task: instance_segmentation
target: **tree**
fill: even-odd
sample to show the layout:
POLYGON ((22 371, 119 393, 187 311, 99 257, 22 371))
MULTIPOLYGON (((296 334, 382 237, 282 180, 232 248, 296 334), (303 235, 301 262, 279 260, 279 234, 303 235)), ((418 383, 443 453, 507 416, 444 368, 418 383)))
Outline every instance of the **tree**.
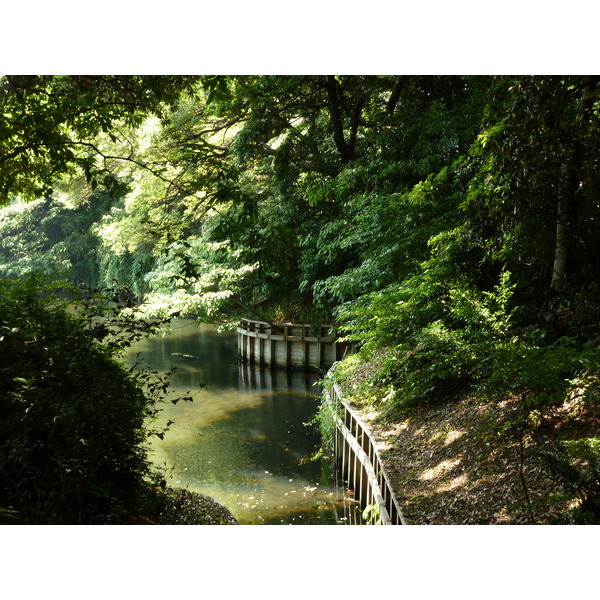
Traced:
POLYGON ((97 253, 99 241, 93 231, 93 226, 114 204, 114 198, 105 191, 96 190, 89 198, 79 199, 75 197, 77 183, 65 187, 66 193, 61 197, 55 196, 50 198, 27 202, 14 202, 0 211, 0 277, 19 277, 34 273, 49 274, 53 273, 59 278, 68 278, 73 282, 96 288, 100 285, 100 267, 97 253))
MULTIPOLYGON (((228 304, 232 319, 239 310, 281 310, 281 302, 287 306, 284 312, 314 304, 324 319, 331 313, 331 304, 315 297, 314 283, 340 274, 359 259, 355 248, 337 236, 330 245, 319 230, 334 232, 330 224, 355 219, 369 203, 370 194, 406 192, 434 169, 450 162, 467 142, 479 114, 467 102, 470 98, 476 105, 486 80, 425 77, 299 76, 291 77, 200 77, 203 90, 184 100, 166 118, 147 127, 140 112, 117 130, 98 131, 86 147, 100 157, 109 187, 115 189, 118 181, 122 197, 93 229, 101 239, 99 250, 100 281, 131 285, 139 294, 153 291, 152 275, 162 252, 170 252, 185 269, 177 273, 192 282, 210 271, 210 262, 195 263, 172 246, 185 238, 231 249, 229 269, 252 269, 252 278, 239 278, 240 291, 230 297, 252 297, 251 303, 240 302, 236 311, 228 304), (211 224, 200 237, 195 237, 209 220, 211 224), (151 278, 142 286, 145 273, 151 278)), ((82 167, 93 187, 98 180, 87 164, 82 167)), ((164 278, 157 289, 164 293, 164 278)))
POLYGON ((168 76, 3 76, 0 81, 0 202, 5 203, 12 197, 20 196, 25 199, 36 199, 49 195, 52 187, 61 176, 72 173, 74 168, 82 169, 94 189, 103 175, 102 183, 110 189, 118 189, 117 182, 102 163, 105 159, 93 140, 100 132, 104 132, 114 140, 119 136, 117 127, 138 125, 145 114, 163 115, 166 107, 175 103, 182 93, 192 91, 195 78, 168 76))
POLYGON ((535 287, 538 299, 551 295, 568 281, 571 288, 580 290, 593 284, 590 274, 600 266, 596 258, 598 231, 598 204, 595 197, 598 186, 598 119, 594 77, 543 77, 499 78, 490 90, 490 100, 485 117, 484 128, 471 152, 470 166, 474 169, 465 206, 473 227, 478 229, 476 234, 490 261, 504 262, 513 274, 522 279, 524 290, 529 284, 535 287))
POLYGON ((575 122, 573 123, 571 138, 563 141, 566 158, 562 164, 558 189, 555 251, 551 283, 552 288, 559 289, 564 285, 565 279, 569 273, 569 267, 573 267, 574 253, 573 229, 578 220, 577 193, 583 184, 582 177, 582 169, 585 158, 584 142, 585 130, 592 116, 592 111, 597 93, 598 77, 592 77, 582 82, 583 90, 575 122))

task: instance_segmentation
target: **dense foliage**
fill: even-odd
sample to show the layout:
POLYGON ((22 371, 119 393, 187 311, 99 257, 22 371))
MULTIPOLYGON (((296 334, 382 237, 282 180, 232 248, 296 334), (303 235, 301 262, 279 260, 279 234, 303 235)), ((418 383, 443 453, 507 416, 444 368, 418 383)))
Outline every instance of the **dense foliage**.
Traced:
MULTIPOLYGON (((0 277, 58 270, 89 286, 117 285, 130 287, 146 315, 166 317, 189 312, 209 321, 232 325, 241 315, 273 320, 337 321, 361 349, 343 365, 348 374, 369 366, 360 397, 371 399, 390 415, 440 396, 468 388, 489 399, 516 394, 521 400, 524 421, 576 393, 587 402, 597 402, 599 357, 600 185, 600 106, 598 77, 318 76, 128 77, 6 77, 1 84, 0 186, 6 206, 0 214, 0 277)), ((579 447, 566 444, 546 461, 557 474, 579 447)), ((584 451, 597 454, 597 431, 584 451)), ((596 484, 587 482, 585 502, 596 493, 596 484)))
POLYGON ((112 297, 81 298, 68 302, 57 295, 37 277, 21 280, 0 280, 0 428, 2 443, 0 450, 0 520, 5 523, 58 524, 130 523, 140 512, 142 505, 150 500, 152 487, 160 484, 161 474, 154 471, 146 455, 148 435, 164 435, 164 430, 155 430, 151 423, 168 384, 166 380, 152 373, 127 369, 117 360, 120 349, 155 327, 150 324, 119 317, 112 297))

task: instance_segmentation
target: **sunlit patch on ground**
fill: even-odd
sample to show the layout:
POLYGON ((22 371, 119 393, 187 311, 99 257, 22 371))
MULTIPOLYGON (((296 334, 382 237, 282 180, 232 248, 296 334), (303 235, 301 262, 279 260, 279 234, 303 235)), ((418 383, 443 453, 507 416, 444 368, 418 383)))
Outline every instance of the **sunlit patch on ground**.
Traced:
POLYGON ((461 487, 466 485, 470 480, 469 476, 465 473, 451 479, 448 483, 444 483, 435 488, 435 493, 441 493, 453 490, 461 487))
POLYGON ((447 433, 444 440, 444 445, 447 446, 449 445, 460 438, 465 434, 465 432, 461 430, 452 430, 447 433))
POLYGON ((434 467, 429 469, 426 469, 419 478, 419 479, 428 481, 440 478, 446 474, 461 463, 461 458, 455 458, 451 459, 444 460, 439 463, 434 467))

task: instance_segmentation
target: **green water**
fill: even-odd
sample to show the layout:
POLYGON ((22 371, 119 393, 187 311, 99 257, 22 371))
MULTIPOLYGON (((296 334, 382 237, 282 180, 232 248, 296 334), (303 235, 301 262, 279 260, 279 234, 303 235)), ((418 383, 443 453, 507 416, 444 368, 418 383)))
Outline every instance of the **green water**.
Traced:
POLYGON ((236 332, 218 333, 215 328, 189 320, 177 320, 172 323, 171 333, 165 337, 158 336, 137 342, 127 353, 131 363, 139 356, 145 364, 162 373, 175 366, 177 370, 171 386, 171 395, 176 396, 191 391, 195 401, 161 404, 160 421, 174 420, 163 441, 153 437, 151 457, 154 463, 169 468, 168 483, 212 496, 228 507, 241 524, 333 524, 346 523, 348 508, 343 492, 324 475, 325 465, 309 459, 321 443, 316 426, 305 426, 317 412, 320 388, 314 385, 319 374, 257 369, 238 361, 236 332))

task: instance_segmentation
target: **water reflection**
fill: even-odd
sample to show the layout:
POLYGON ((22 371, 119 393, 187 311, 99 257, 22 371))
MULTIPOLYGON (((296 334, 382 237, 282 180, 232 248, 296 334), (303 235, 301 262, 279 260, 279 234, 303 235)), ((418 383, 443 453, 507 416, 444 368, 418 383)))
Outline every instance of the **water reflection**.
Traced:
POLYGON ((237 338, 234 332, 220 333, 210 326, 186 320, 176 320, 169 335, 140 341, 129 350, 128 359, 133 362, 138 354, 143 361, 160 372, 177 369, 170 393, 174 396, 191 391, 195 400, 191 403, 164 403, 160 418, 163 423, 174 421, 164 440, 152 441, 152 458, 155 463, 170 469, 169 483, 213 496, 229 508, 241 524, 335 524, 344 518, 337 502, 338 492, 325 475, 320 461, 311 461, 310 457, 320 445, 316 427, 304 425, 316 414, 320 390, 316 384, 318 374, 256 369, 237 360, 237 338))

